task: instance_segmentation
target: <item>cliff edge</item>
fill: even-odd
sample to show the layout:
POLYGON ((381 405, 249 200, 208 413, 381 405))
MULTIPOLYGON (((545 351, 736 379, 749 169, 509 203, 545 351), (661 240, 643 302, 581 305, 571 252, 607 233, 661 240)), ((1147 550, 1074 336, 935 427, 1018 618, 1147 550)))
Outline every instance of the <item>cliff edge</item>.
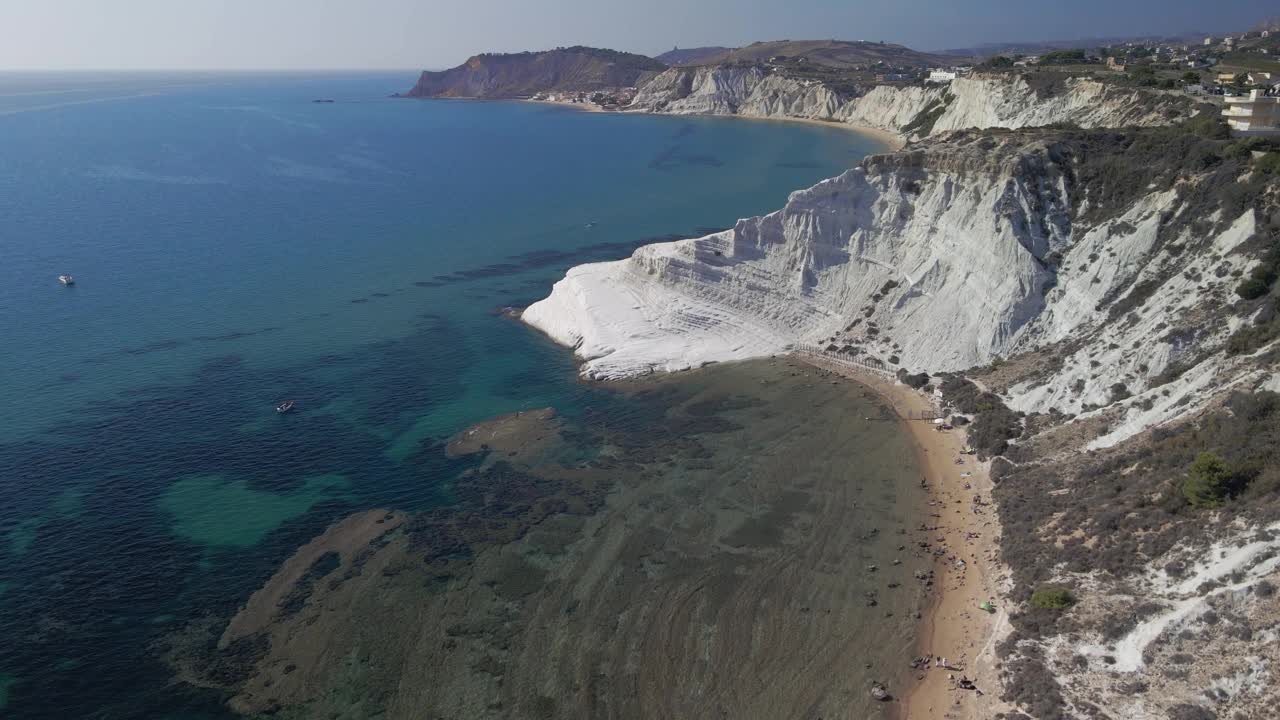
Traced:
POLYGON ((441 97, 450 98, 522 98, 546 91, 592 91, 610 88, 635 86, 665 69, 666 65, 645 56, 604 49, 577 46, 546 51, 508 54, 484 54, 473 56, 460 66, 444 71, 424 71, 407 96, 421 98, 441 97))

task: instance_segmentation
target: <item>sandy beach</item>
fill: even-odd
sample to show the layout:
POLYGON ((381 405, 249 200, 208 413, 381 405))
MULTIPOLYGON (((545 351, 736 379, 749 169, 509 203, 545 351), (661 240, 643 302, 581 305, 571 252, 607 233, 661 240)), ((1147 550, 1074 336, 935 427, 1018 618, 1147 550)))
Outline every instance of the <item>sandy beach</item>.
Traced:
POLYGON ((886 146, 884 152, 895 152, 903 148, 906 144, 906 139, 899 134, 880 129, 838 121, 796 117, 761 117, 741 115, 727 115, 715 117, 737 117, 749 120, 755 120, 775 122, 801 123, 845 130, 869 137, 886 146))
POLYGON ((561 106, 579 110, 586 112, 618 112, 614 110, 608 110, 596 104, 587 102, 575 102, 564 100, 553 100, 528 98, 523 102, 528 102, 549 105, 561 106))
MULTIPOLYGON (((1007 629, 1007 612, 1000 602, 1005 575, 998 561, 999 522, 991 502, 991 485, 987 463, 979 463, 974 456, 960 454, 967 443, 963 430, 938 431, 932 422, 903 420, 917 451, 921 469, 930 491, 930 519, 927 532, 916 537, 921 542, 928 542, 935 555, 934 576, 938 591, 922 622, 915 656, 929 658, 928 664, 915 672, 916 685, 904 694, 899 717, 909 719, 984 720, 1007 708, 1000 702, 995 647, 1007 629), (992 614, 978 608, 986 600, 996 605, 992 614), (976 690, 960 688, 962 678, 972 681, 976 690), (946 667, 937 665, 944 658, 946 667)), ((803 357, 806 362, 869 386, 902 413, 938 409, 932 397, 877 375, 817 358, 803 357)))

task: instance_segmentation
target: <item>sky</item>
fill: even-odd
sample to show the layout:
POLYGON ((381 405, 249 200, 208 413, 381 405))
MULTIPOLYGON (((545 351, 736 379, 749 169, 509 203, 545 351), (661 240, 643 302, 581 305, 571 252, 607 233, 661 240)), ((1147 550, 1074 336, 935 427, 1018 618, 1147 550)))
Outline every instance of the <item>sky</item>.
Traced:
POLYGON ((582 44, 654 55, 672 48, 711 45, 741 46, 755 40, 828 38, 895 42, 922 50, 968 47, 991 42, 1033 41, 1105 36, 1245 30, 1280 7, 1263 0, 862 0, 0 0, 0 69, 438 69, 452 66, 481 51, 506 52, 582 44))

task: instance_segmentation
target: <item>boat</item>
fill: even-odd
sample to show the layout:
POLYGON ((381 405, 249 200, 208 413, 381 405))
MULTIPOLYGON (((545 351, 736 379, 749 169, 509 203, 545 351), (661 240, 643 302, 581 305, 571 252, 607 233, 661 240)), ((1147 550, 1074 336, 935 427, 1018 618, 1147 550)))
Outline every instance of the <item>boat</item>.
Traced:
POLYGON ((58 277, 59 282, 65 286, 72 286, 75 284, 75 280, 73 276, 69 274, 63 274, 58 277))
POLYGON ((281 413, 287 413, 293 410, 295 402, 291 400, 286 400, 278 405, 276 408, 276 412, 281 413))

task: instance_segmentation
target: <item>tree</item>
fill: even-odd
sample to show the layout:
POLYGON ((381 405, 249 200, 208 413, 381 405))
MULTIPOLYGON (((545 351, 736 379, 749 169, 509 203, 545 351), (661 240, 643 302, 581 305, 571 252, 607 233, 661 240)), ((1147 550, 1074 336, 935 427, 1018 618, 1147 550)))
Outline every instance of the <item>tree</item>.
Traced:
POLYGON ((1201 82, 1201 77, 1199 73, 1194 71, 1187 71, 1182 76, 1183 81, 1190 84, 1195 84, 1201 82))
POLYGON ((1219 506, 1232 491, 1235 478, 1235 473, 1229 464, 1215 453, 1208 451, 1199 454, 1191 466, 1189 474, 1182 487, 1182 492, 1191 505, 1198 508, 1213 508, 1219 506))

